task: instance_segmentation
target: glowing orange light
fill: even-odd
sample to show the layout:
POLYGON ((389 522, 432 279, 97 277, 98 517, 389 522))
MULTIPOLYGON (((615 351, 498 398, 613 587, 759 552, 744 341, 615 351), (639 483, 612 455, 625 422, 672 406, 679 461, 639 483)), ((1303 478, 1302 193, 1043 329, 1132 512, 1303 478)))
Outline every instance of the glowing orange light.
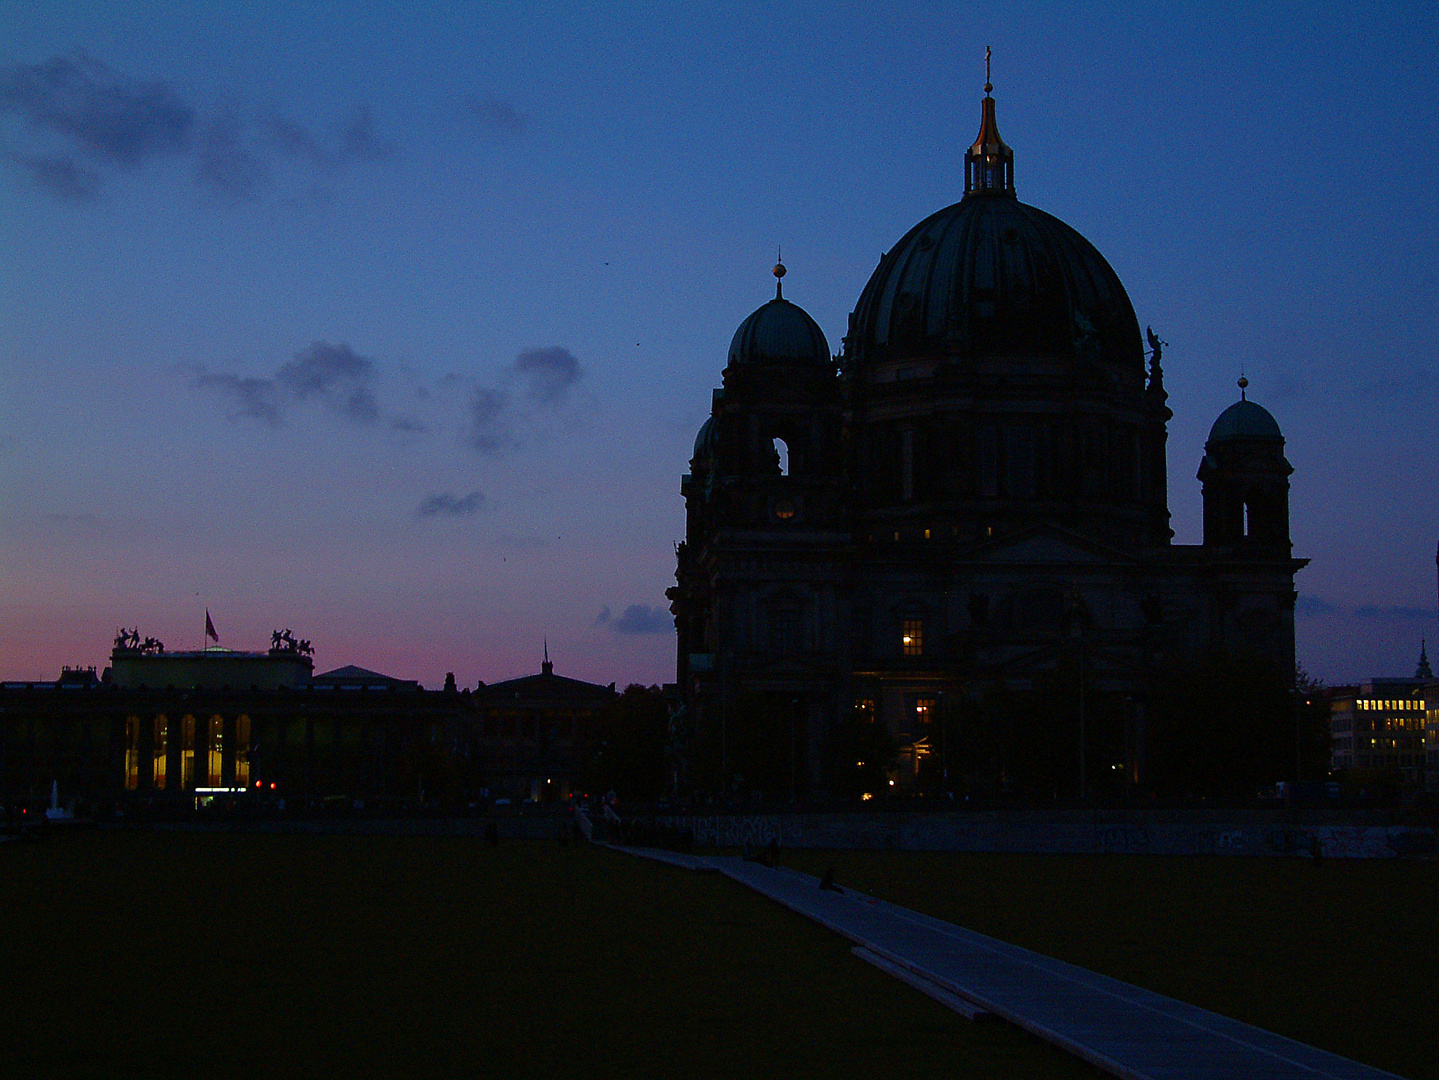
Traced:
POLYGON ((275 782, 272 781, 270 784, 270 790, 274 790, 276 786, 275 782))

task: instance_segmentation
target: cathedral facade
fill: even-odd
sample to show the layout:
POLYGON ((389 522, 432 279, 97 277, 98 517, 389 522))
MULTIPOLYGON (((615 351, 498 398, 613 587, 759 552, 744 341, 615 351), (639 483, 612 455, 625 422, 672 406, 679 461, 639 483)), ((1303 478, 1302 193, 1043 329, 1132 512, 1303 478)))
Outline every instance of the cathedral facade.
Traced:
POLYGON ((1195 656, 1254 657, 1293 673, 1296 559, 1291 556, 1284 438, 1270 413, 1244 396, 1216 420, 1200 459, 1205 532, 1202 545, 1173 544, 1167 502, 1167 403, 1158 337, 1144 338, 1125 288, 1101 254, 1073 228, 1016 198, 1013 154, 998 133, 994 101, 986 85, 979 136, 965 155, 965 197, 917 224, 886 253, 858 299, 837 358, 813 318, 777 293, 740 324, 682 486, 688 522, 670 595, 678 636, 679 717, 691 783, 707 790, 760 789, 792 795, 929 784, 953 792, 959 781, 1007 784, 1024 761, 1060 756, 1046 774, 1069 776, 1082 796, 1091 784, 1144 780, 1147 715, 1167 666, 1195 656))

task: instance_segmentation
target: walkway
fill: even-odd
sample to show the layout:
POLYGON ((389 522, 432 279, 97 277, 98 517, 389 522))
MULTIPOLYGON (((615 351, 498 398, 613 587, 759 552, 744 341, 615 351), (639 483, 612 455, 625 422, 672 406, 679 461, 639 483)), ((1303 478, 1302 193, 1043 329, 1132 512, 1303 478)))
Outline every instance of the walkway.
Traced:
POLYGON ((718 871, 857 943, 857 954, 968 1016, 993 1014, 1063 1048, 1113 1075, 1138 1080, 1397 1080, 1391 1074, 1178 1001, 1000 941, 851 890, 833 891, 818 888, 818 879, 789 869, 774 869, 735 857, 686 856, 652 849, 617 849, 689 869, 718 871))

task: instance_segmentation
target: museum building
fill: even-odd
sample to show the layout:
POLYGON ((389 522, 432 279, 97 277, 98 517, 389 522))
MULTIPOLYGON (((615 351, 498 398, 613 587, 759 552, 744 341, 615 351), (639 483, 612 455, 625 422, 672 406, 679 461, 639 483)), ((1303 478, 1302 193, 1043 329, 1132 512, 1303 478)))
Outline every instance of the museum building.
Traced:
POLYGON ((310 805, 419 807, 439 802, 453 807, 496 798, 550 802, 566 799, 599 716, 618 699, 614 684, 598 685, 556 675, 547 655, 538 674, 461 691, 450 676, 440 691, 351 665, 314 675, 309 644, 277 631, 267 652, 216 647, 170 652, 157 640, 122 631, 101 676, 91 667, 66 668, 57 681, 0 683, 0 818, 21 806, 39 805, 55 788, 67 806, 79 802, 88 815, 118 806, 189 811, 213 802, 280 800, 310 805))
POLYGON ((1197 459, 1204 520, 1202 544, 1173 544, 1167 500, 1166 439, 1169 408, 1157 335, 1144 336, 1124 286, 1103 256, 1072 227, 1017 198, 1014 154, 998 132, 995 101, 986 83, 979 134, 965 155, 963 199, 921 220, 888 250, 860 294, 837 357, 815 319, 777 290, 738 327, 682 485, 687 520, 670 597, 677 633, 678 730, 686 739, 691 783, 712 790, 744 787, 757 728, 789 770, 771 783, 796 794, 835 791, 855 767, 856 728, 875 724, 901 748, 890 778, 902 786, 941 755, 945 772, 977 767, 949 750, 951 719, 983 707, 1002 727, 1006 702, 1063 678, 1078 701, 1079 791, 1098 769, 1138 783, 1144 777, 1146 711, 1163 665, 1183 656, 1258 656, 1293 677, 1296 558, 1291 555, 1286 444, 1275 418, 1245 392, 1217 418, 1197 459))

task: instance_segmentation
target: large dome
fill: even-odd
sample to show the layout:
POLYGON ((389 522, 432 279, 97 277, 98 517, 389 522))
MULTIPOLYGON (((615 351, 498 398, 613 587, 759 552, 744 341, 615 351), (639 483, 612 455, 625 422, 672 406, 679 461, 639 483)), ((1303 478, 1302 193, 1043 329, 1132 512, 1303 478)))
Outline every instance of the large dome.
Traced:
POLYGON ((1143 348, 1134 309, 1117 275, 1099 252, 1072 227, 1002 191, 978 191, 925 219, 911 230, 883 258, 862 293, 852 319, 847 355, 852 365, 932 356, 957 358, 1019 356, 1099 359, 1143 371, 1143 348))

